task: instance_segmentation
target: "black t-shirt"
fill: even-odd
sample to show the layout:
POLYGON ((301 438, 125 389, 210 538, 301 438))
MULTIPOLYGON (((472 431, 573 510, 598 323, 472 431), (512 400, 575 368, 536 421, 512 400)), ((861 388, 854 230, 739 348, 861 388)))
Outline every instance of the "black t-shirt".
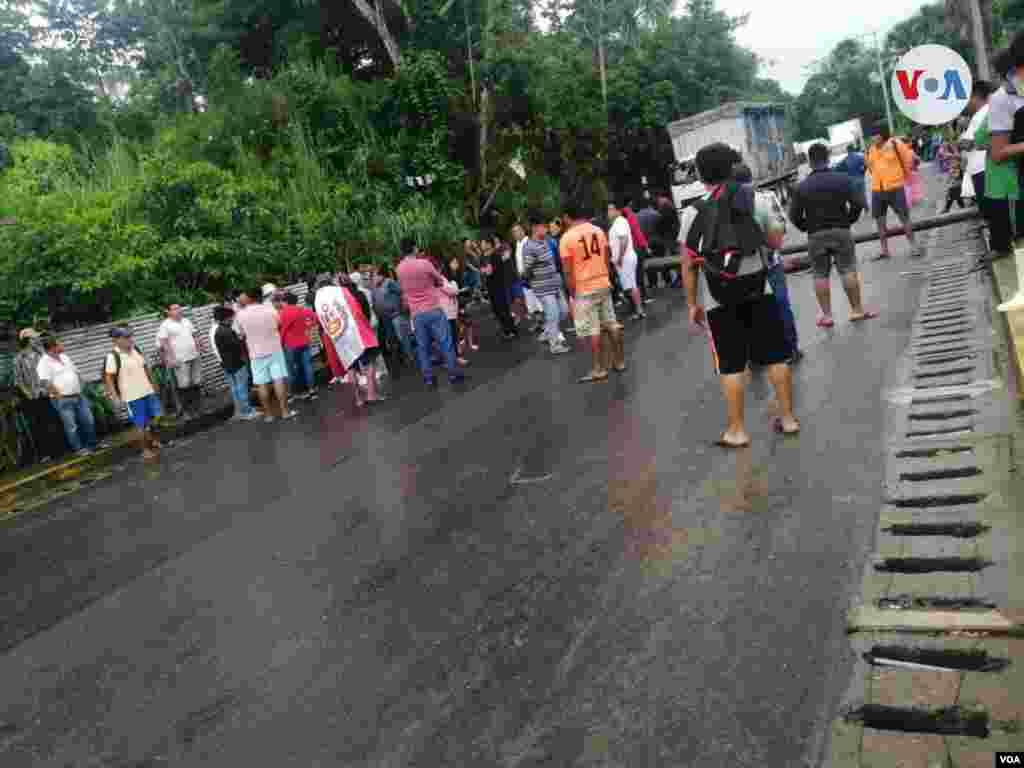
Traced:
POLYGON ((224 369, 231 373, 235 373, 247 364, 245 346, 239 337, 231 327, 221 324, 217 329, 213 338, 224 369))

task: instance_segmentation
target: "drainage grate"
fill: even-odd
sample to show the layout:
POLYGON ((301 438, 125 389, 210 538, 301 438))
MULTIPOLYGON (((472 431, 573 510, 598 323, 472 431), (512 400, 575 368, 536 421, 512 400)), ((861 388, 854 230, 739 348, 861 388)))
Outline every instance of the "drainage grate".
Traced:
POLYGON ((982 473, 981 469, 975 466, 967 467, 948 468, 932 470, 914 471, 901 473, 899 477, 901 481, 915 482, 946 479, 966 478, 980 476, 982 473))
POLYGON ((881 730, 934 734, 970 736, 980 738, 988 738, 990 731, 988 714, 983 711, 966 709, 957 706, 930 710, 884 706, 871 704, 863 706, 846 716, 848 721, 860 723, 866 728, 881 730))
POLYGON ((896 523, 882 530, 896 536, 947 536, 966 539, 975 538, 990 530, 989 526, 974 522, 960 522, 956 523, 896 523))
POLYGON ((958 378, 954 378, 952 381, 945 383, 918 383, 914 388, 918 390, 939 389, 944 389, 956 387, 964 387, 970 385, 970 379, 967 377, 962 377, 958 378))
POLYGON ((895 453, 895 457, 907 459, 912 458, 934 458, 948 454, 973 453, 973 447, 965 446, 954 446, 956 447, 925 449, 911 449, 899 451, 895 453))
POLYGON ((921 333, 916 337, 919 339, 940 338, 940 337, 948 339, 950 341, 954 340, 959 341, 963 339, 956 337, 963 337, 967 335, 971 329, 970 326, 965 324, 955 331, 949 330, 933 330, 921 333))
POLYGON ((944 396, 939 396, 928 398, 911 398, 911 406, 917 406, 935 404, 969 401, 972 397, 968 395, 948 395, 944 396))
POLYGON ((916 648, 901 646, 875 646, 862 657, 872 666, 893 666, 926 667, 935 669, 978 672, 999 672, 1011 664, 1008 659, 990 656, 986 650, 951 650, 916 648))
POLYGON ((974 369, 973 366, 962 366, 937 372, 914 373, 914 377, 919 379, 934 378, 970 373, 974 369))
POLYGON ((973 572, 978 572, 991 565, 991 562, 977 557, 964 558, 960 557, 937 557, 933 558, 915 557, 902 557, 898 558, 887 558, 875 564, 875 571, 891 573, 916 574, 946 572, 954 573, 973 572))
POLYGON ((907 438, 912 438, 931 437, 945 435, 951 435, 963 433, 968 433, 974 430, 972 425, 967 427, 959 427, 941 428, 925 430, 911 430, 906 433, 907 438))
POLYGON ((909 419, 917 421, 940 421, 958 418, 970 417, 978 413, 976 410, 961 410, 949 411, 941 413, 933 413, 909 414, 909 419))
POLYGON ((893 610, 925 610, 979 612, 989 611, 998 608, 995 603, 977 598, 933 596, 925 596, 901 594, 884 597, 877 600, 876 604, 880 609, 893 610))
POLYGON ((984 500, 988 495, 984 494, 954 494, 900 498, 887 500, 887 504, 900 508, 925 508, 971 504, 975 504, 984 500))
POLYGON ((952 356, 940 357, 930 357, 922 358, 918 356, 917 364, 920 366, 932 366, 955 363, 972 359, 971 355, 961 354, 952 356))

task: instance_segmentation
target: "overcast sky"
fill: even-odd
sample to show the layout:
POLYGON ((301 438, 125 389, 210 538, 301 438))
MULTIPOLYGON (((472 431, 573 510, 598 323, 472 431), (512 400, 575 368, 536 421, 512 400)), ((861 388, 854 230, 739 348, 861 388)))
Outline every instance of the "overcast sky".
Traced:
POLYGON ((821 5, 796 0, 717 0, 717 7, 734 16, 749 13, 749 22, 736 33, 740 42, 771 62, 764 67, 762 75, 777 79, 786 90, 798 95, 810 73, 807 68, 817 60, 825 57, 836 43, 847 37, 878 31, 883 34, 927 3, 922 0, 860 0, 856 2, 840 2, 828 0, 821 5))

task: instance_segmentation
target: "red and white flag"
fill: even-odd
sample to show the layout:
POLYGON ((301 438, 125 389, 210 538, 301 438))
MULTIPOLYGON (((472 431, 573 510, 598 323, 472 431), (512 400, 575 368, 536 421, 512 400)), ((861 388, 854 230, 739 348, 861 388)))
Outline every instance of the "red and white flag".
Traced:
POLYGON ((324 343, 332 343, 342 364, 347 371, 366 350, 378 346, 376 337, 358 302, 349 291, 337 286, 328 286, 318 290, 315 297, 315 308, 319 319, 328 336, 324 343))

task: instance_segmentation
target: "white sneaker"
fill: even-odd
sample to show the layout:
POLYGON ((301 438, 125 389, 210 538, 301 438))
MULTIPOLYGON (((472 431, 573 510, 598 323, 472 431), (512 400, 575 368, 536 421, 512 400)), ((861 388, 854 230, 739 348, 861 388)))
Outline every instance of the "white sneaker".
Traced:
POLYGON ((571 351, 567 346, 561 344, 555 346, 550 349, 551 354, 556 355, 565 354, 571 351))
POLYGON ((1024 290, 1018 290, 1015 296, 1008 301, 1001 304, 997 307, 997 311, 1004 313, 1009 312, 1024 310, 1024 290))
POLYGON ((1018 286, 1016 294, 1010 300, 999 305, 996 309, 1000 312, 1004 312, 1018 311, 1024 309, 1024 248, 1017 248, 1014 254, 1016 263, 1018 280, 1018 286))

